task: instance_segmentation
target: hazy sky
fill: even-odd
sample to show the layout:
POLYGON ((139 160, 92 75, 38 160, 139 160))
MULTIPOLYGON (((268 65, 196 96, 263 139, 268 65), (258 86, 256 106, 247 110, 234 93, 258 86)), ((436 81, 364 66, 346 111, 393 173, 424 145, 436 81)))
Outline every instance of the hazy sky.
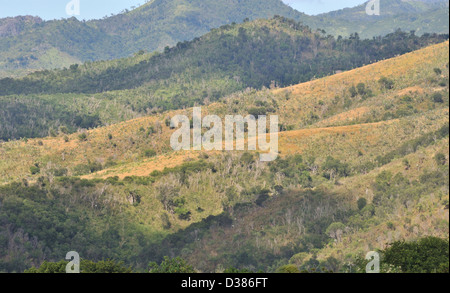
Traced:
MULTIPOLYGON (((30 15, 39 16, 44 19, 56 19, 70 17, 66 12, 66 5, 72 1, 80 1, 80 15, 76 18, 89 20, 87 19, 101 18, 112 13, 117 13, 126 8, 130 9, 130 7, 139 3, 143 4, 146 0, 0 0, 0 18, 9 16, 26 15, 30 15)), ((365 0, 282 0, 292 7, 308 14, 317 14, 347 7, 352 7, 365 2, 365 0)))

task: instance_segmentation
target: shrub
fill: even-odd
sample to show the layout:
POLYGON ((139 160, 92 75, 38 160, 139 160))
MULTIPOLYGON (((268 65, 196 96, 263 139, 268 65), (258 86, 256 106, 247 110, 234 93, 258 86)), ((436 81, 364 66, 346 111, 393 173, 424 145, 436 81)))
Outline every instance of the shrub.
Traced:
POLYGON ((52 169, 48 171, 54 175, 54 176, 58 177, 62 177, 67 175, 68 171, 66 168, 54 168, 56 169, 52 169))
POLYGON ((161 214, 161 217, 163 229, 168 230, 172 227, 172 225, 170 221, 169 217, 166 213, 162 213, 164 214, 161 214))
POLYGON ((258 197, 256 201, 256 203, 258 206, 262 206, 264 202, 268 200, 271 197, 268 194, 268 190, 263 190, 261 194, 258 197))
POLYGON ((36 175, 36 174, 40 173, 40 169, 39 166, 34 165, 36 166, 31 166, 30 169, 30 171, 32 175, 36 175))
POLYGON ((395 229, 395 225, 391 222, 389 222, 386 224, 388 229, 390 230, 394 230, 395 229))
POLYGON ((434 237, 427 237, 415 242, 407 242, 401 241, 392 243, 389 248, 383 251, 383 261, 389 265, 400 268, 403 273, 449 273, 449 242, 450 241, 434 237))
POLYGON ((366 206, 367 204, 367 200, 364 198, 359 198, 357 202, 357 205, 359 210, 363 210, 366 206))
POLYGON ((76 165, 73 169, 74 175, 77 176, 86 174, 93 173, 100 171, 104 168, 103 167, 100 163, 96 162, 88 162, 88 164, 84 164, 76 165))
POLYGON ((253 163, 254 161, 254 159, 253 154, 249 153, 250 152, 245 152, 241 157, 241 161, 242 165, 249 165, 253 163))
POLYGON ((286 265, 279 268, 278 267, 277 273, 285 274, 296 273, 300 273, 300 271, 297 267, 297 266, 290 264, 291 265, 286 265))
MULTIPOLYGON (((96 273, 102 273, 106 274, 117 273, 133 273, 132 268, 125 266, 123 262, 117 262, 113 260, 100 261, 96 263, 91 261, 82 259, 80 265, 80 273, 87 273, 91 274, 96 273)), ((66 267, 69 261, 63 261, 57 262, 50 262, 44 261, 39 268, 33 267, 25 271, 24 273, 46 273, 44 274, 52 273, 50 274, 59 273, 66 273, 66 267)))
POLYGON ((446 164, 447 162, 446 156, 442 153, 438 153, 434 158, 437 164, 442 166, 446 164))
POLYGON ((252 107, 254 108, 250 108, 248 111, 249 114, 254 116, 254 117, 258 118, 258 116, 262 116, 267 115, 268 112, 273 112, 273 110, 272 108, 258 107, 252 107))
POLYGON ((328 156, 322 168, 326 171, 325 172, 324 177, 328 179, 333 179, 337 177, 338 176, 346 177, 350 175, 350 172, 349 165, 341 162, 341 161, 330 156, 328 156))
POLYGON ((177 214, 179 219, 189 221, 191 217, 191 213, 188 209, 183 206, 175 208, 175 214, 177 214))
POLYGON ((165 257, 163 262, 159 265, 157 263, 153 262, 149 264, 149 272, 152 273, 165 273, 163 274, 172 273, 195 273, 195 271, 193 267, 189 265, 186 261, 178 257, 173 259, 168 258, 170 257, 165 257))
POLYGON ((351 86, 353 87, 350 87, 349 91, 352 98, 357 96, 358 93, 356 88, 354 87, 356 86, 351 86))
POLYGON ((436 92, 438 93, 433 93, 431 97, 433 102, 438 103, 444 103, 443 97, 442 93, 436 92))
POLYGON ((78 135, 78 139, 81 141, 87 141, 87 134, 85 133, 80 133, 82 134, 78 135))
POLYGON ((366 94, 366 87, 364 83, 359 83, 357 86, 357 90, 360 95, 362 96, 366 94))
POLYGON ((49 132, 49 136, 53 137, 57 137, 58 136, 57 132, 53 129, 50 129, 49 132))
POLYGON ((69 129, 65 126, 61 126, 59 129, 60 132, 64 134, 69 134, 69 129))
POLYGON ((382 77, 379 81, 380 85, 384 88, 390 90, 388 89, 392 89, 394 88, 394 84, 395 84, 393 80, 389 79, 386 77, 382 77))
POLYGON ((148 149, 144 151, 144 156, 148 158, 153 157, 155 157, 157 155, 156 151, 155 151, 152 149, 148 149))

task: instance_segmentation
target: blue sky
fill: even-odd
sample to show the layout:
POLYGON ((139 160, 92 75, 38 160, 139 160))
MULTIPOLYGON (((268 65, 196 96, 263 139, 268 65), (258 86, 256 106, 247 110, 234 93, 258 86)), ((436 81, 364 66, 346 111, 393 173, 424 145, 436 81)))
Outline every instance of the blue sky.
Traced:
MULTIPOLYGON (((146 0, 0 0, 0 18, 11 16, 24 15, 32 15, 40 17, 47 20, 64 18, 68 17, 66 10, 66 5, 72 1, 80 1, 80 15, 76 18, 83 19, 97 19, 112 13, 117 13, 126 8, 130 8, 138 4, 143 4, 146 0)), ((347 7, 351 7, 365 2, 365 0, 282 0, 297 10, 310 14, 317 14, 347 7)))

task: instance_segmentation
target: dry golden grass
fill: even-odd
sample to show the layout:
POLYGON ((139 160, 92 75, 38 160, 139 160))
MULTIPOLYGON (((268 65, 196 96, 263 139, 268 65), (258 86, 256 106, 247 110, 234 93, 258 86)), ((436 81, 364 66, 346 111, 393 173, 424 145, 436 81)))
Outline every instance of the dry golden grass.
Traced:
POLYGON ((355 108, 349 109, 342 109, 340 113, 350 110, 357 111, 353 114, 359 114, 357 108, 363 108, 368 107, 372 109, 381 105, 388 99, 410 93, 422 94, 426 91, 435 91, 428 82, 429 76, 435 76, 433 68, 446 68, 448 63, 449 47, 449 41, 435 45, 397 57, 338 74, 285 88, 273 90, 272 92, 277 95, 281 106, 279 113, 284 124, 297 126, 302 128, 306 126, 305 121, 310 113, 318 115, 320 120, 327 119, 326 115, 331 108, 335 107, 333 103, 338 96, 341 100, 348 95, 348 90, 351 86, 355 86, 359 83, 364 83, 376 96, 365 101, 355 101, 355 108), (383 76, 395 80, 395 90, 386 93, 380 89, 378 82, 383 76), (418 87, 418 83, 424 84, 418 87), (288 101, 284 98, 288 96, 288 101))
MULTIPOLYGON (((358 150, 363 152, 367 149, 386 142, 379 139, 383 134, 394 142, 400 143, 402 139, 407 139, 409 134, 397 135, 399 125, 395 121, 346 126, 341 124, 356 122, 362 117, 379 108, 381 104, 360 104, 351 109, 345 109, 311 126, 306 131, 302 120, 310 111, 322 115, 336 95, 343 95, 349 86, 362 82, 374 88, 381 75, 395 79, 398 89, 388 95, 381 93, 372 100, 378 103, 409 93, 422 93, 426 90, 414 84, 419 78, 426 79, 425 72, 430 72, 436 66, 448 63, 448 41, 415 52, 346 72, 283 89, 271 90, 278 98, 280 122, 295 125, 298 130, 280 134, 280 146, 281 154, 304 153, 322 157, 331 152, 341 157, 354 156, 358 150), (290 93, 290 100, 284 100, 285 93, 290 93), (323 105, 319 106, 319 101, 324 101, 323 105), (331 128, 323 128, 326 126, 338 126, 331 128), (394 125, 388 132, 389 125, 394 125)), ((69 176, 72 166, 97 161, 104 164, 109 158, 120 165, 85 178, 112 176, 146 175, 152 171, 175 166, 192 157, 189 153, 173 153, 169 145, 170 137, 173 132, 165 124, 166 119, 177 114, 191 115, 191 108, 132 120, 87 131, 88 141, 80 141, 77 134, 69 135, 69 142, 65 142, 63 136, 4 143, 0 147, 0 185, 23 178, 32 179, 29 169, 34 163, 40 163, 42 168, 49 164, 69 168, 69 176), (144 158, 142 153, 146 148, 157 151, 158 157, 151 159, 144 158), (159 125, 161 130, 149 137, 144 134, 149 127, 159 125), (108 134, 112 134, 112 140, 108 139, 108 134)), ((223 108, 222 104, 216 103, 202 108, 203 115, 216 112, 223 108)), ((425 125, 413 131, 412 137, 423 131, 433 129, 425 125)), ((381 145, 379 152, 385 152, 388 148, 381 145)), ((437 109, 438 117, 442 118, 443 112, 437 109)), ((426 105, 418 106, 422 110, 426 111, 426 105)), ((420 119, 416 117, 415 121, 419 124, 420 119)))
POLYGON ((362 119, 366 115, 370 113, 371 109, 367 106, 363 106, 355 109, 352 109, 348 111, 341 113, 340 113, 329 118, 323 120, 315 124, 314 126, 318 126, 318 127, 322 126, 333 125, 339 123, 350 123, 353 121, 362 119))

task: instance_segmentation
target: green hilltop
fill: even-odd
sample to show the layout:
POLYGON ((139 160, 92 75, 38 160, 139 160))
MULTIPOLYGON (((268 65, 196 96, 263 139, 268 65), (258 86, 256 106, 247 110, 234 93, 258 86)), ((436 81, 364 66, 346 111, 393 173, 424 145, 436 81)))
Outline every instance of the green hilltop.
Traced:
POLYGON ((246 19, 270 18, 277 15, 300 21, 314 29, 322 29, 336 37, 340 35, 347 36, 357 32, 362 38, 370 38, 394 32, 398 27, 407 32, 414 30, 420 35, 427 33, 448 33, 448 1, 433 2, 389 0, 382 1, 382 17, 365 16, 365 5, 317 16, 310 16, 292 9, 280 0, 247 0, 243 1, 205 0, 188 1, 184 0, 153 0, 131 11, 126 10, 119 14, 99 20, 80 21, 75 18, 47 21, 43 21, 38 18, 28 17, 5 18, 0 20, 0 77, 11 76, 22 76, 34 70, 67 67, 71 64, 90 61, 127 57, 141 50, 148 52, 163 51, 165 47, 175 45, 179 42, 188 41, 203 35, 212 29, 235 22, 239 23, 246 19))

